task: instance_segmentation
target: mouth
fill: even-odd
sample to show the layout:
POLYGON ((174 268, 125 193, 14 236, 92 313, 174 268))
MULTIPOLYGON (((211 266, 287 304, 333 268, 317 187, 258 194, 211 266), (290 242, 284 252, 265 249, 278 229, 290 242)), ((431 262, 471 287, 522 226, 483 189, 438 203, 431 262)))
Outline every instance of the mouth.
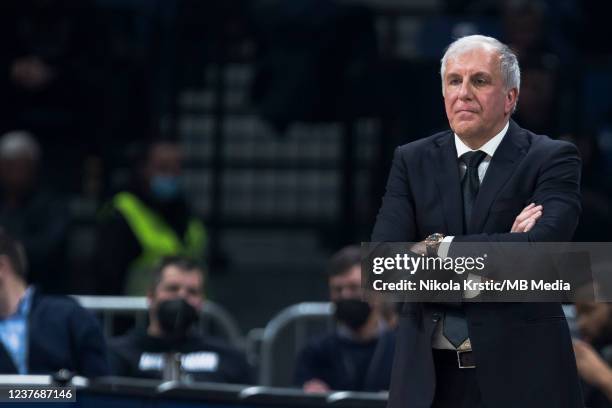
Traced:
POLYGON ((476 111, 471 110, 463 109, 455 112, 455 116, 457 120, 466 121, 470 121, 475 120, 478 115, 476 111))

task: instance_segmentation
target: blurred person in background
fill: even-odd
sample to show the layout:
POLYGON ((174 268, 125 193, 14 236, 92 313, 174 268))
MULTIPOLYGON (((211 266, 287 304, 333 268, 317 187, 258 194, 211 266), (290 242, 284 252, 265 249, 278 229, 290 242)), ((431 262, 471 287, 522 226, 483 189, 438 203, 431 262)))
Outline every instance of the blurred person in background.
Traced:
POLYGON ((194 329, 204 302, 204 289, 205 273, 196 263, 180 257, 168 257, 162 261, 153 274, 153 283, 148 293, 149 307, 147 327, 137 327, 126 335, 112 339, 110 343, 110 357, 112 373, 116 375, 131 377, 162 378, 165 363, 164 356, 168 353, 181 353, 181 368, 193 381, 204 381, 251 384, 251 369, 242 353, 228 345, 223 340, 197 334, 194 329))
POLYGON ((150 281, 150 271, 164 256, 181 255, 198 260, 203 259, 206 241, 206 231, 202 222, 194 216, 183 194, 182 170, 183 162, 181 151, 176 142, 160 140, 152 142, 144 151, 144 159, 138 163, 132 185, 127 189, 116 194, 103 212, 98 234, 96 261, 98 284, 96 288, 99 294, 114 294, 145 295, 150 281))
POLYGON ((579 91, 579 81, 574 80, 579 74, 576 64, 577 58, 574 35, 576 26, 571 8, 566 4, 560 5, 555 2, 536 0, 505 0, 500 2, 501 16, 505 41, 518 57, 521 65, 521 77, 520 102, 514 115, 517 123, 535 133, 550 135, 555 138, 561 134, 575 129, 577 123, 576 114, 581 108, 576 101, 579 91))
POLYGON ((311 341, 299 354, 296 364, 295 383, 306 392, 326 392, 332 390, 373 391, 387 390, 389 386, 395 342, 395 336, 388 326, 382 314, 380 302, 373 299, 363 300, 361 281, 361 260, 360 247, 350 246, 344 248, 335 254, 330 261, 328 282, 331 300, 335 306, 336 330, 311 341))
POLYGON ((28 128, 38 135, 46 155, 44 164, 46 177, 59 189, 77 190, 80 173, 72 171, 76 165, 80 165, 84 155, 92 150, 99 126, 101 93, 104 74, 104 32, 99 25, 94 2, 90 0, 5 0, 0 7, 0 91, 3 97, 0 103, 0 132, 18 128, 28 128), (87 135, 87 143, 83 142, 83 135, 87 135))
POLYGON ((610 186, 601 180, 606 180, 609 176, 607 172, 602 150, 593 131, 584 131, 576 134, 564 134, 561 138, 575 144, 580 152, 583 165, 583 169, 581 177, 581 191, 583 198, 583 211, 574 236, 574 242, 609 242, 609 231, 612 230, 612 211, 610 207, 611 195, 610 186))
POLYGON ((520 97, 521 103, 514 116, 517 123, 539 134, 560 134, 558 126, 560 121, 557 115, 559 111, 558 106, 561 100, 559 93, 560 89, 558 81, 559 75, 559 60, 551 54, 546 55, 539 55, 521 59, 521 82, 520 97))
POLYGON ((65 293, 67 281, 65 255, 65 246, 67 231, 70 219, 66 202, 48 189, 44 189, 39 179, 41 152, 39 144, 31 134, 25 131, 20 130, 9 132, 0 137, 0 227, 22 242, 31 265, 30 282, 40 286, 47 293, 65 293))
POLYGON ((26 283, 27 261, 22 245, 0 229, 0 374, 53 374, 63 369, 85 377, 94 377, 108 375, 107 352, 103 334, 96 318, 70 298, 62 296, 47 296, 40 293, 34 286, 30 286, 26 283))
POLYGON ((591 408, 612 408, 612 305, 608 303, 586 302, 576 303, 577 325, 581 339, 574 339, 574 350, 579 374, 583 382, 585 405, 591 408))

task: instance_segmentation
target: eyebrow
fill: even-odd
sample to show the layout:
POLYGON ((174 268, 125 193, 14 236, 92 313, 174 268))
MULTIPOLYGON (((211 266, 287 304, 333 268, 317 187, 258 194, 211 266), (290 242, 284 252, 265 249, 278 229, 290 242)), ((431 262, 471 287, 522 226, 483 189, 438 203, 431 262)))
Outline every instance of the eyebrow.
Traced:
MULTIPOLYGON (((484 76, 491 77, 493 76, 489 73, 482 71, 478 71, 469 76, 471 77, 478 76, 484 76)), ((445 75, 448 77, 460 77, 463 76, 458 73, 454 72, 450 72, 445 75)))

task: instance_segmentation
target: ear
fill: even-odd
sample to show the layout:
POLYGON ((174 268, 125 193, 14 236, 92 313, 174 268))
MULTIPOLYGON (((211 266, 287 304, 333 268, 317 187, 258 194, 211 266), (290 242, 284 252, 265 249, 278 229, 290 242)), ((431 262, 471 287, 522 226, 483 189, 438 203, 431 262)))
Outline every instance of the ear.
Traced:
POLYGON ((513 110, 517 102, 518 94, 518 89, 516 88, 512 88, 506 92, 505 103, 505 108, 504 110, 506 114, 512 113, 513 110))

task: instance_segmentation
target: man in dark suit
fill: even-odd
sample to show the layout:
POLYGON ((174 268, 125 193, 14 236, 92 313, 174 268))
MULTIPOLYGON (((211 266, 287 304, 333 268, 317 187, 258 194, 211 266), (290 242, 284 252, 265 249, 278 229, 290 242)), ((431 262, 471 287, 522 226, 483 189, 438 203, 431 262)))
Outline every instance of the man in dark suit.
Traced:
POLYGON ((109 375, 106 345, 100 325, 96 318, 73 299, 66 296, 48 296, 41 293, 26 281, 28 261, 22 244, 11 237, 0 226, 0 374, 16 374, 49 375, 54 374, 64 369, 89 378, 109 375))
MULTIPOLYGON (((410 251, 431 256, 453 256, 455 243, 469 242, 483 246, 503 242, 570 241, 580 214, 580 160, 574 145, 534 134, 509 119, 516 107, 520 85, 520 73, 516 57, 509 48, 495 39, 478 35, 461 38, 450 45, 442 60, 441 71, 445 108, 451 129, 397 148, 383 201, 372 236, 372 242, 415 242, 410 251)), ((582 399, 569 332, 560 303, 486 303, 466 302, 458 306, 428 303, 404 303, 400 319, 389 401, 391 408, 468 407, 514 408, 537 407, 582 407, 582 399)))

